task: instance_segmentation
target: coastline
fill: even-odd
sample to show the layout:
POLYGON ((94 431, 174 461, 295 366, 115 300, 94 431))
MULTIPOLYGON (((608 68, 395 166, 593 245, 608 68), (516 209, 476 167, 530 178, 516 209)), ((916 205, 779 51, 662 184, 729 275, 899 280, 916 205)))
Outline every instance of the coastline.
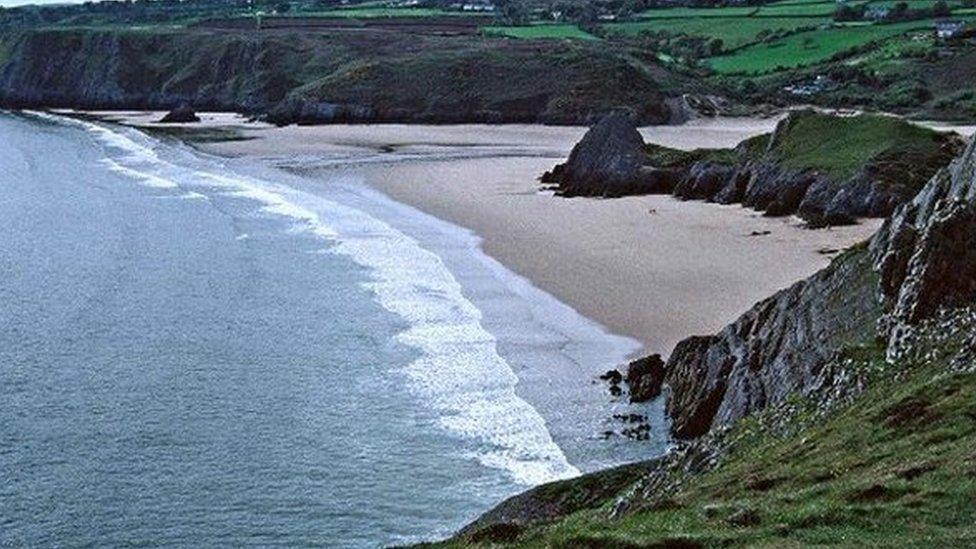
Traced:
POLYGON ((461 294, 479 310, 479 324, 492 336, 495 349, 518 379, 514 392, 544 418, 547 430, 569 462, 583 474, 662 454, 671 443, 661 400, 638 404, 628 403, 626 395, 612 398, 605 384, 596 377, 645 351, 639 340, 614 334, 482 251, 482 237, 467 229, 396 200, 364 184, 354 173, 335 172, 331 178, 310 179, 246 157, 223 160, 232 171, 264 180, 275 180, 306 193, 352 208, 378 220, 419 243, 422 248, 434 254, 457 281, 461 294), (635 441, 618 435, 604 436, 608 431, 618 432, 629 425, 613 418, 614 414, 638 414, 646 416, 652 432, 649 440, 635 441))
MULTIPOLYGON (((645 352, 667 355, 677 342, 691 335, 717 331, 756 302, 825 267, 836 252, 870 237, 882 220, 863 220, 859 225, 814 231, 806 230, 797 219, 766 218, 743 207, 680 201, 669 196, 648 196, 614 199, 560 198, 539 190, 538 175, 562 160, 587 128, 578 127, 510 126, 292 126, 281 128, 259 127, 241 130, 241 140, 195 143, 202 151, 227 157, 255 159, 323 183, 340 174, 421 211, 467 229, 481 237, 484 253, 608 330, 643 342, 645 352)), ((647 141, 684 149, 733 146, 741 140, 772 129, 775 119, 698 120, 683 126, 641 128, 647 141)))

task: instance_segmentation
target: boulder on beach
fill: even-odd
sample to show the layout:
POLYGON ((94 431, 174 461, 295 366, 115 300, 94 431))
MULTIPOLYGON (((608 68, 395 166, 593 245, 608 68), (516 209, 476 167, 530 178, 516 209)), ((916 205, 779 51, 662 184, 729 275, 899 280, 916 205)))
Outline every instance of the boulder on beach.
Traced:
POLYGON ((187 105, 182 105, 168 112, 160 121, 160 123, 193 123, 200 122, 200 119, 191 107, 187 105))
POLYGON ((558 184, 558 194, 565 196, 594 196, 613 197, 636 194, 669 193, 680 176, 677 171, 658 169, 646 165, 648 159, 643 138, 638 131, 631 115, 625 111, 617 110, 605 116, 585 134, 583 138, 573 149, 566 163, 557 166, 541 178, 542 182, 558 184))

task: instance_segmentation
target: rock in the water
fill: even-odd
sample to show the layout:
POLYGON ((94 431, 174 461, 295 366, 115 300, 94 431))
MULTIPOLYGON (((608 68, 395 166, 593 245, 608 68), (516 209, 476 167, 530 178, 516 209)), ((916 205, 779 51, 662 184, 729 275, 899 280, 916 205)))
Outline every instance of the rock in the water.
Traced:
POLYGON ((660 395, 665 375, 665 365, 660 355, 656 354, 632 362, 628 365, 627 374, 625 380, 630 390, 630 401, 635 403, 648 401, 660 395))
POLYGON ((644 141, 628 113, 618 110, 607 115, 588 131, 583 138, 573 149, 566 163, 559 165, 542 177, 542 182, 558 184, 558 193, 564 196, 595 196, 614 197, 635 194, 667 193, 672 190, 677 180, 681 177, 680 170, 660 170, 646 165, 647 159, 644 141))
POLYGON ((623 377, 621 373, 615 369, 612 369, 599 376, 600 379, 606 381, 612 385, 617 385, 623 381, 623 377))
POLYGON ((183 105, 174 109, 165 115, 160 121, 160 123, 191 123, 200 122, 200 118, 196 114, 192 108, 186 105, 183 105))

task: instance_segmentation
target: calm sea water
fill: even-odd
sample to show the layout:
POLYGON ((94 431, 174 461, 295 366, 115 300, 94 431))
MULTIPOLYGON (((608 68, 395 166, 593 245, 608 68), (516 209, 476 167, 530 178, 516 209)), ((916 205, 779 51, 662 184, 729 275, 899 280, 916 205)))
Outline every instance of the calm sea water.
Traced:
MULTIPOLYGON (((542 414, 527 401, 487 322, 441 259, 405 233, 358 208, 279 183, 226 169, 218 162, 134 131, 44 115, 0 116, 0 545, 311 545, 372 547, 444 536, 506 496, 531 486, 629 457, 592 441, 574 415, 542 414)), ((581 402, 591 397, 568 388, 581 402)))

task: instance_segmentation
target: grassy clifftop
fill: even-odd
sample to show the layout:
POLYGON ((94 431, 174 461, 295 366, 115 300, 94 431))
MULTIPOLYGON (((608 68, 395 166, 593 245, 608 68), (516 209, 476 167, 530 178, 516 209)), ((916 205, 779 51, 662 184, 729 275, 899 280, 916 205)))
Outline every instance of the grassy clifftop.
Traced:
POLYGON ((888 159, 892 161, 908 156, 926 166, 933 165, 917 184, 919 188, 940 167, 945 165, 959 150, 945 150, 946 139, 944 135, 927 128, 909 123, 899 118, 881 115, 837 116, 812 114, 793 119, 783 128, 770 148, 770 152, 777 157, 788 167, 796 169, 811 169, 823 171, 838 179, 850 178, 869 161, 888 159))
MULTIPOLYGON (((976 364, 966 341, 976 327, 976 314, 966 309, 932 323, 919 332, 915 357, 893 366, 885 362, 882 350, 870 342, 847 348, 832 366, 849 377, 845 391, 796 398, 738 423, 711 442, 720 449, 719 465, 710 471, 694 475, 679 467, 651 482, 637 473, 629 484, 553 522, 525 526, 493 527, 447 542, 446 546, 509 544, 527 547, 714 547, 723 546, 794 547, 814 545, 923 546, 970 546, 976 543, 976 364)), ((596 476, 575 481, 579 486, 611 486, 596 476)), ((565 484, 559 494, 570 491, 565 484)))

